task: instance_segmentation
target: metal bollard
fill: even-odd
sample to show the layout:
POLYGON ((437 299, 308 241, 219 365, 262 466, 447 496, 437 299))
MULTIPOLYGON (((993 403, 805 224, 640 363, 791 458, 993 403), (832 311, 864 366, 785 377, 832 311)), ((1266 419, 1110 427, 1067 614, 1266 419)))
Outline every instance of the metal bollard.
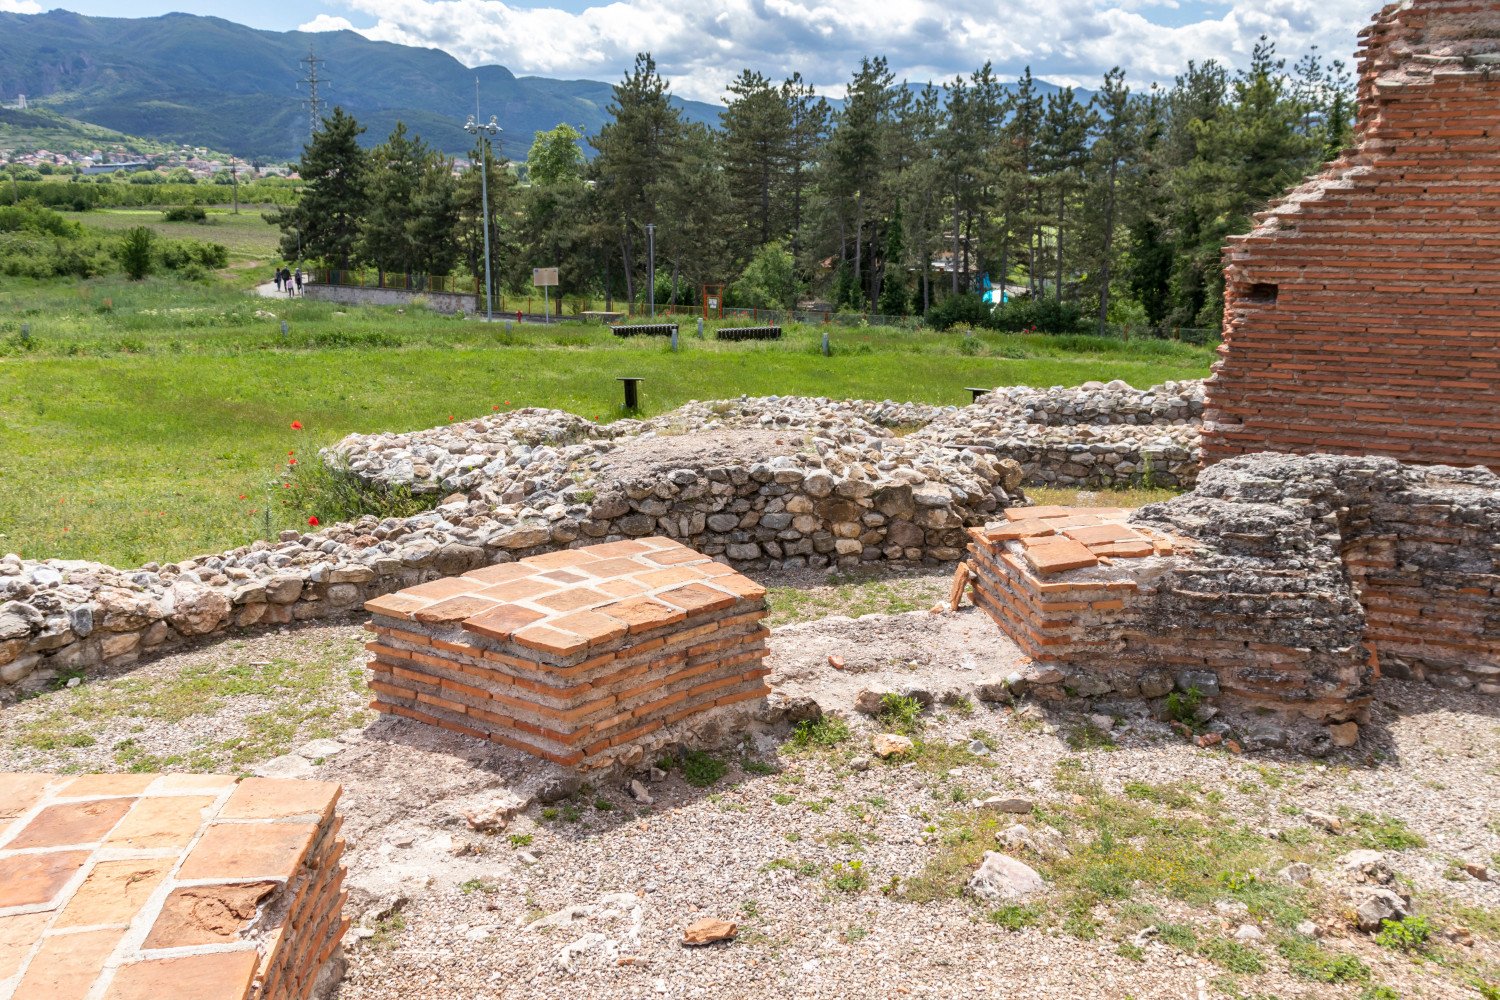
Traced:
POLYGON ((675 324, 672 329, 670 340, 671 340, 671 350, 675 353, 678 349, 678 341, 679 337, 678 328, 675 324))
POLYGON ((512 321, 506 318, 505 323, 505 332, 508 336, 511 332, 512 328, 512 321))
POLYGON ((283 320, 280 324, 280 330, 282 338, 284 339, 288 336, 289 330, 289 326, 287 322, 283 320))
POLYGON ((638 386, 644 379, 640 377, 620 377, 616 379, 624 384, 624 406, 627 411, 636 411, 639 407, 638 386))
POLYGON ((823 356, 827 357, 831 356, 830 335, 825 331, 822 335, 822 339, 821 352, 823 356))
POLYGON ((698 339, 704 339, 704 320, 701 316, 697 318, 697 333, 696 335, 698 339))

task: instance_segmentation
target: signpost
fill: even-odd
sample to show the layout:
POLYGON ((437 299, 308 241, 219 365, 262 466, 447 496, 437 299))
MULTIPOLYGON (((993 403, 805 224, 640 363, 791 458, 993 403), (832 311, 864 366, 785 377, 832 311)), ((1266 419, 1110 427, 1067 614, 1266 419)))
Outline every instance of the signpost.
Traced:
POLYGON ((559 283, 559 269, 555 267, 533 269, 533 285, 544 289, 544 323, 550 323, 550 295, 548 290, 552 287, 556 287, 559 283))

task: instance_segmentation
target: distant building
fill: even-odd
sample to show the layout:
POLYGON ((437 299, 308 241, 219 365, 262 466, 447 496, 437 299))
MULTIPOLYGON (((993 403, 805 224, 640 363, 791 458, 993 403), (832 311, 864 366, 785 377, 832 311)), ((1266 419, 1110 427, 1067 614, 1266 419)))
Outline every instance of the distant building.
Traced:
POLYGON ((82 172, 87 175, 92 175, 122 172, 135 172, 151 169, 152 165, 145 161, 128 161, 124 162, 99 163, 90 164, 81 168, 82 172))

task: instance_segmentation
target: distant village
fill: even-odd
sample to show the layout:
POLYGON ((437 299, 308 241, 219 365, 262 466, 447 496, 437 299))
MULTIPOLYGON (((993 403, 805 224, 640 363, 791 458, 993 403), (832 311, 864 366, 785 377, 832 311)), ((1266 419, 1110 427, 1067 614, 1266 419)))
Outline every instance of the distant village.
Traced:
POLYGON ((0 170, 12 166, 34 171, 41 175, 97 175, 151 173, 162 175, 162 181, 185 182, 230 183, 236 174, 241 182, 266 177, 299 178, 292 164, 263 164, 213 152, 204 148, 183 148, 170 152, 143 154, 121 144, 108 148, 77 149, 65 151, 44 149, 26 150, 8 149, 0 145, 0 170))

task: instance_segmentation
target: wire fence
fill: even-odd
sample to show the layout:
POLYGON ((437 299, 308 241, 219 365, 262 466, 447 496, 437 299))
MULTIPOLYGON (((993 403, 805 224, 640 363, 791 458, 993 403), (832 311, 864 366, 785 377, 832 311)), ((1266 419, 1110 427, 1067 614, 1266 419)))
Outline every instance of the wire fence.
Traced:
POLYGON ((415 273, 377 272, 348 269, 316 268, 311 270, 314 282, 327 285, 407 291, 418 293, 429 292, 471 294, 482 294, 482 284, 477 280, 467 277, 448 275, 430 275, 415 273))

